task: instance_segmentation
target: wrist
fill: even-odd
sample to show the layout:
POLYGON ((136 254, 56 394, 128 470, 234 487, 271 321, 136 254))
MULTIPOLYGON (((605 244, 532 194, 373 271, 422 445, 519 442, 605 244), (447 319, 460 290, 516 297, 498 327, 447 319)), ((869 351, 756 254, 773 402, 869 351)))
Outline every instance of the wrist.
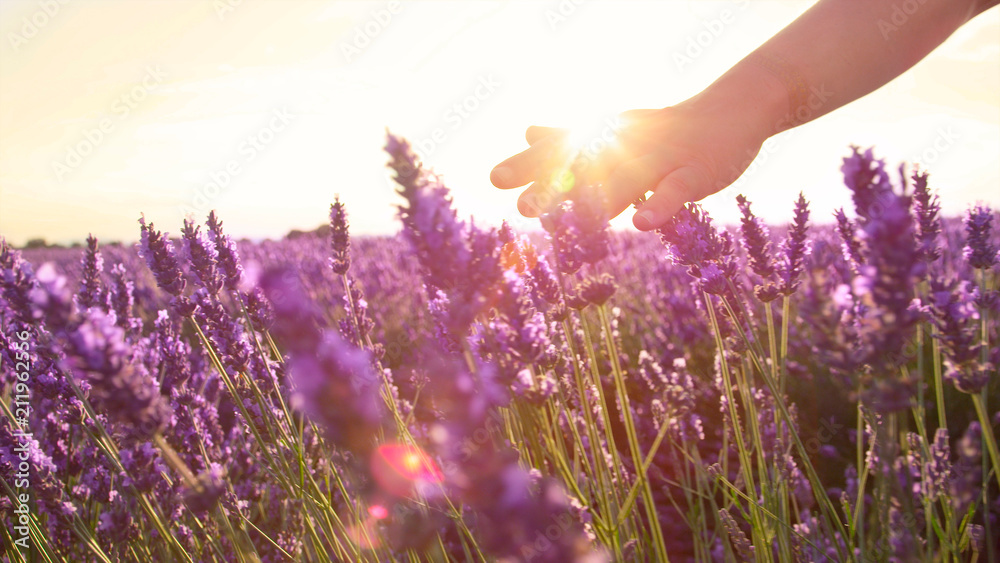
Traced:
POLYGON ((803 108, 809 109, 810 93, 805 82, 796 72, 781 61, 763 57, 754 53, 738 63, 690 101, 707 111, 720 112, 731 117, 733 124, 742 128, 749 135, 761 142, 774 135, 812 119, 803 108))

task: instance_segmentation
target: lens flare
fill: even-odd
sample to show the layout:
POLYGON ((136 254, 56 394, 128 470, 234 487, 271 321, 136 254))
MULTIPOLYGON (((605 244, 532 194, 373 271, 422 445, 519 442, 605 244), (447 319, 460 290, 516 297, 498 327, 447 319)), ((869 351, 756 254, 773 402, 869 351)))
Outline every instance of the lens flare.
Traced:
POLYGON ((368 508, 368 512, 371 517, 377 520, 381 520, 388 517, 388 511, 386 507, 378 504, 374 504, 368 508))
POLYGON ((603 184, 616 163, 626 157, 625 150, 620 137, 628 122, 620 116, 605 116, 600 122, 594 122, 568 129, 565 139, 565 146, 568 158, 564 166, 555 170, 549 180, 549 186, 556 194, 564 194, 569 191, 577 184, 603 184))
POLYGON ((570 191, 574 187, 576 180, 576 176, 568 169, 558 169, 553 172, 550 178, 549 186, 557 192, 561 194, 564 194, 570 191))
POLYGON ((410 495, 414 487, 421 484, 434 484, 443 481, 443 475, 433 460, 419 448, 411 445, 397 444, 386 444, 378 447, 372 455, 371 463, 373 476, 381 489, 396 496, 402 497, 410 495))

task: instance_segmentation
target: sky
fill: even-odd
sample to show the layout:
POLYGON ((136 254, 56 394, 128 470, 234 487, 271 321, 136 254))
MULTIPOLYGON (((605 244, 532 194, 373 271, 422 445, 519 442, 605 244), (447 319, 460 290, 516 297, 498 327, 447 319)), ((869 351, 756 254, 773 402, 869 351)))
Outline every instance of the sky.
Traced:
MULTIPOLYGON (((346 203, 354 235, 397 233, 396 196, 383 153, 386 130, 406 137, 451 189, 460 216, 493 226, 508 218, 518 229, 537 229, 538 221, 520 218, 515 206, 518 191, 498 191, 488 181, 491 167, 525 147, 524 128, 538 124, 599 130, 603 121, 627 109, 666 107, 692 96, 808 8, 812 1, 598 1, 594 0, 357 2, 306 0, 3 0, 0 4, 0 235, 16 246, 36 237, 64 245, 93 234, 103 241, 138 239, 140 213, 161 229, 177 233, 188 213, 202 221, 213 208, 236 238, 278 238, 292 229, 312 229, 326 222, 335 193, 346 203)), ((720 221, 736 220, 735 194, 744 193, 766 221, 788 221, 797 192, 804 191, 819 222, 850 201, 838 169, 851 144, 871 147, 895 169, 901 161, 918 162, 928 170, 947 214, 958 215, 977 201, 1000 207, 1000 9, 992 9, 967 24, 915 67, 885 87, 818 120, 778 136, 736 184, 703 202, 720 221)), ((629 211, 612 224, 631 229, 629 211)))

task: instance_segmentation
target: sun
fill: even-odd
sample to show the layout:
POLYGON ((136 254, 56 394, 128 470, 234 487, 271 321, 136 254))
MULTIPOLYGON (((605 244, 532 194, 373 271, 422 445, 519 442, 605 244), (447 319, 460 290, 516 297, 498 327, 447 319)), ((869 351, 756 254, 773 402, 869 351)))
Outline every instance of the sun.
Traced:
POLYGON ((604 183, 617 162, 625 157, 621 137, 626 122, 617 114, 610 113, 595 119, 590 119, 573 124, 565 130, 564 151, 566 155, 566 162, 564 166, 554 171, 550 184, 561 191, 568 191, 576 183, 582 181, 588 183, 604 183))
POLYGON ((595 157, 607 151, 620 148, 620 135, 625 126, 625 121, 619 116, 615 114, 609 114, 597 120, 590 119, 571 125, 567 130, 567 147, 575 154, 581 153, 595 157))

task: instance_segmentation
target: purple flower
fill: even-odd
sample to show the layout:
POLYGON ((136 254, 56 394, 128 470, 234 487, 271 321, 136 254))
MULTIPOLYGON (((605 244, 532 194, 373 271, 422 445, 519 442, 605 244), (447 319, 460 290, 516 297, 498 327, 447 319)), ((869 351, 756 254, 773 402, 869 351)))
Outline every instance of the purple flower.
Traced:
POLYGON ((988 269, 997 264, 997 250, 990 240, 993 216, 989 208, 982 205, 978 205, 968 211, 965 220, 965 227, 967 235, 966 244, 964 251, 965 258, 974 269, 988 269))
POLYGON ((938 279, 931 279, 930 306, 931 320, 938 329, 936 335, 945 359, 945 378, 951 381, 960 391, 968 393, 978 393, 988 383, 990 366, 980 366, 980 344, 976 336, 976 322, 979 314, 974 304, 974 298, 968 282, 958 283, 955 279, 946 284, 938 279))
POLYGON ((541 218, 542 225, 547 232, 556 256, 556 266, 561 273, 566 275, 575 273, 584 264, 575 246, 575 241, 580 237, 576 227, 567 220, 566 216, 572 207, 572 202, 564 202, 548 213, 544 214, 541 218))
POLYGON ((348 272, 351 263, 350 256, 350 248, 349 225, 344 204, 340 201, 339 196, 335 196, 335 202, 331 205, 330 216, 332 256, 330 260, 331 267, 335 274, 344 275, 348 272))
POLYGON ((192 302, 197 305, 196 318, 219 355, 220 359, 232 378, 249 372, 252 364, 257 358, 241 324, 229 314, 217 298, 208 294, 205 290, 199 290, 193 294, 192 302))
POLYGON ((741 219, 743 240, 749 259, 750 268, 755 274, 765 280, 769 280, 775 271, 771 258, 769 232, 767 228, 760 219, 755 216, 750 209, 750 203, 742 194, 737 196, 736 200, 742 215, 741 219))
POLYGON ((204 233, 200 232, 200 225, 196 227, 191 219, 184 219, 182 232, 183 236, 183 246, 184 252, 189 261, 193 275, 211 295, 215 296, 224 285, 217 269, 218 253, 215 246, 204 233))
POLYGON ((209 236, 215 245, 217 254, 217 262, 224 275, 224 282, 226 289, 237 290, 243 280, 243 270, 236 247, 230 236, 223 233, 222 224, 212 210, 209 215, 206 223, 209 228, 209 236))
POLYGON ((333 330, 321 330, 318 324, 319 312, 306 297, 296 277, 288 271, 273 270, 265 273, 261 282, 263 290, 275 308, 274 332, 279 342, 287 346, 290 353, 287 369, 293 383, 293 406, 307 415, 323 427, 332 443, 352 451, 367 452, 372 446, 381 424, 381 399, 379 395, 381 380, 373 370, 370 354, 349 344, 333 330))
POLYGON ((512 392, 517 396, 532 404, 541 405, 556 392, 556 383, 552 376, 551 372, 545 372, 536 377, 532 373, 530 369, 524 369, 518 372, 511 386, 512 392))
POLYGON ((472 257, 465 236, 466 224, 458 219, 447 190, 437 177, 431 176, 423 170, 407 142, 389 134, 386 150, 392 159, 389 164, 396 173, 395 179, 399 185, 398 191, 407 201, 407 205, 399 207, 399 216, 404 226, 403 235, 417 253, 419 260, 425 271, 425 280, 432 289, 446 289, 454 286, 456 282, 463 280, 472 257))
POLYGON ((883 160, 876 160, 873 155, 873 149, 869 148, 864 153, 860 152, 858 147, 852 146, 852 155, 845 158, 841 170, 843 174, 845 183, 851 190, 856 212, 862 224, 878 217, 887 203, 884 198, 892 195, 892 188, 888 175, 884 169, 885 164, 883 160))
POLYGON ((927 462, 926 481, 924 485, 925 493, 928 498, 934 499, 947 494, 947 484, 950 478, 951 468, 950 456, 951 452, 947 429, 940 428, 935 431, 933 443, 929 446, 930 458, 927 462))
POLYGON ((8 245, 5 239, 0 238, 0 293, 17 320, 26 325, 31 325, 35 323, 31 294, 35 284, 34 275, 31 265, 23 259, 21 253, 8 245))
POLYGON ((134 301, 134 283, 127 278, 125 266, 120 263, 112 267, 111 276, 114 283, 109 297, 110 308, 115 314, 117 324, 127 331, 141 328, 141 321, 132 316, 134 301))
MULTIPOLYGON (((77 509, 69 500, 59 479, 59 469, 38 439, 33 436, 34 432, 23 433, 12 425, 8 417, 0 417, 0 479, 11 486, 26 474, 30 476, 31 494, 32 499, 43 512, 47 512, 54 528, 71 525, 71 518, 77 509)), ((63 544, 67 547, 74 544, 74 538, 68 538, 63 544)))
POLYGON ((262 332, 267 330, 272 326, 274 314, 270 303, 260 288, 256 287, 246 295, 246 306, 252 329, 262 332))
POLYGON ((131 361, 131 351, 122 330, 108 314, 96 308, 86 309, 79 315, 71 311, 64 281, 50 267, 43 267, 38 274, 39 287, 33 294, 36 306, 48 318, 60 318, 60 324, 49 324, 65 339, 66 367, 90 385, 90 401, 103 413, 125 425, 131 435, 139 439, 148 438, 165 428, 171 417, 170 407, 160 393, 158 385, 142 364, 131 361))
POLYGON ((842 208, 835 211, 835 216, 837 223, 836 230, 842 242, 843 255, 853 269, 857 269, 863 262, 861 244, 856 235, 856 228, 853 222, 848 219, 842 208))
POLYGON ((143 216, 139 220, 141 227, 141 239, 138 249, 139 253, 146 261, 156 280, 159 287, 171 295, 180 296, 186 285, 173 249, 165 233, 155 230, 153 223, 146 224, 143 216))
POLYGON ((941 251, 937 243, 938 236, 941 231, 940 206, 938 197, 932 194, 928 188, 928 173, 913 172, 912 179, 914 183, 914 213, 916 221, 916 234, 917 244, 922 258, 927 261, 937 260, 941 255, 941 251))
POLYGON ((581 296, 579 284, 572 293, 565 294, 565 304, 570 308, 574 310, 582 310, 588 306, 588 301, 581 296))
POLYGON ((970 541, 970 545, 974 552, 980 552, 984 551, 985 544, 984 539, 985 535, 985 531, 982 525, 970 523, 967 527, 967 531, 970 541))
POLYGON ((564 274, 573 274, 585 263, 593 264, 603 259, 609 253, 609 238, 607 218, 600 197, 600 191, 592 186, 577 186, 569 194, 569 200, 561 203, 553 210, 541 216, 541 222, 548 234, 556 253, 558 269, 564 274))
MULTIPOLYGON (((456 360, 431 353, 421 367, 431 380, 425 389, 442 416, 429 433, 433 447, 442 459, 446 485, 452 498, 458 499, 472 511, 477 544, 487 553, 499 557, 558 563, 566 562, 605 561, 592 545, 585 520, 588 515, 567 495, 563 486, 553 479, 543 478, 520 467, 517 453, 508 446, 495 443, 492 439, 478 439, 479 435, 488 436, 487 425, 491 418, 501 419, 494 409, 507 403, 508 391, 497 384, 494 370, 487 364, 480 364, 472 374, 456 360)), ((523 374, 517 379, 519 387, 528 387, 523 374)), ((544 379, 535 385, 546 385, 544 379)))
POLYGON ((616 291, 617 286, 610 274, 605 273, 595 277, 594 276, 586 278, 581 284, 579 291, 580 296, 587 301, 592 304, 600 306, 607 302, 616 291))
POLYGON ((499 247, 496 232, 481 230, 458 219, 446 187, 436 177, 423 170, 407 141, 389 134, 386 149, 391 158, 389 165, 396 173, 395 180, 399 184, 398 193, 406 199, 406 205, 399 206, 399 216, 403 224, 403 238, 408 241, 418 258, 429 296, 435 296, 438 290, 443 290, 447 296, 448 308, 443 324, 455 339, 465 336, 473 319, 486 309, 490 298, 501 278, 502 270, 499 259, 499 247))
POLYGON ((957 456, 952 468, 952 477, 949 481, 949 495, 956 513, 965 513, 969 506, 980 498, 983 482, 982 466, 981 462, 983 453, 982 428, 978 422, 974 421, 969 423, 965 431, 956 444, 955 449, 957 456))
POLYGON ((498 334, 497 338, 503 349, 525 364, 530 364, 539 360, 547 351, 551 345, 543 315, 535 310, 532 305, 521 277, 511 271, 506 271, 504 275, 505 289, 496 307, 502 322, 496 324, 498 334))
POLYGON ((733 258, 733 245, 729 233, 716 230, 711 219, 698 204, 688 204, 659 230, 663 244, 668 248, 670 256, 674 263, 688 267, 688 273, 699 281, 700 288, 710 293, 721 294, 727 292, 725 280, 735 278, 736 264, 733 258))
POLYGON ((808 203, 801 192, 795 206, 794 219, 782 248, 783 253, 780 267, 781 293, 786 296, 794 293, 798 285, 798 280, 802 272, 803 261, 810 251, 809 243, 806 238, 808 229, 808 220, 809 214, 808 203))
POLYGON ((558 304, 562 299, 562 291, 558 281, 545 259, 540 256, 535 265, 531 270, 531 278, 533 282, 533 287, 538 296, 546 302, 552 305, 558 304))
POLYGON ((196 477, 198 485, 185 489, 184 494, 184 504, 197 516, 203 516, 215 508, 226 491, 226 487, 223 477, 223 471, 220 465, 213 463, 210 468, 196 477))
POLYGON ((90 307, 99 306, 107 310, 107 296, 104 291, 100 277, 103 271, 103 259, 98 248, 98 239, 88 234, 87 243, 87 248, 84 255, 81 287, 77 298, 81 307, 90 307))
POLYGON ((735 551, 739 558, 744 561, 755 561, 754 554, 755 549, 743 530, 739 526, 734 518, 726 508, 719 510, 719 516, 727 533, 735 551))
POLYGON ((159 315, 154 324, 155 330, 150 336, 149 342, 159 353, 159 370, 163 374, 161 382, 161 392, 168 397, 175 389, 179 389, 192 377, 192 369, 190 357, 191 351, 189 344, 181 338, 166 311, 160 311, 159 315))
POLYGON ((926 270, 926 263, 922 261, 916 245, 910 209, 911 198, 894 193, 882 168, 884 163, 873 161, 870 150, 862 156, 855 151, 855 156, 844 163, 845 183, 854 191, 860 227, 859 235, 865 251, 865 258, 854 281, 854 291, 866 308, 859 320, 859 335, 864 345, 859 359, 870 368, 862 377, 862 393, 865 401, 883 411, 907 407, 916 385, 914 378, 897 378, 898 366, 907 362, 906 348, 921 317, 912 305, 915 297, 914 289, 926 270))
POLYGON ((898 505, 889 506, 888 538, 889 544, 892 554, 890 561, 912 561, 917 558, 915 545, 918 539, 913 532, 913 526, 907 522, 906 517, 912 515, 905 513, 898 505))
POLYGON ((517 237, 513 229, 506 220, 503 220, 500 230, 498 234, 499 243, 502 245, 509 243, 515 240, 517 237))

